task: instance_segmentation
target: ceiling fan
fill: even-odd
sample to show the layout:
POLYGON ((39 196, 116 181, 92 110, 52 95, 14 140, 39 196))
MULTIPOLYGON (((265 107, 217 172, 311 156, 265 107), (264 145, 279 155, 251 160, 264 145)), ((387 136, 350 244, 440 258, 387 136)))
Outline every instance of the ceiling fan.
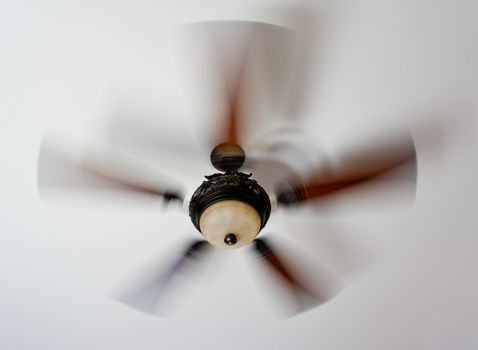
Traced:
MULTIPOLYGON (((254 179, 254 168, 261 162, 250 159, 241 145, 245 136, 241 131, 245 116, 243 98, 248 67, 251 63, 251 46, 248 42, 234 58, 237 62, 234 74, 229 74, 229 83, 225 90, 225 107, 218 124, 211 127, 215 130, 215 145, 210 154, 210 163, 219 172, 206 175, 206 180, 195 190, 189 201, 189 215, 193 225, 199 232, 197 240, 191 242, 176 263, 154 281, 140 290, 127 302, 146 311, 151 311, 161 292, 175 275, 193 261, 199 261, 212 247, 228 249, 240 248, 250 245, 266 265, 280 277, 300 303, 303 294, 319 303, 325 301, 303 283, 273 249, 268 239, 258 236, 266 226, 273 209, 277 207, 287 209, 308 204, 337 193, 366 184, 373 183, 403 167, 411 169, 403 180, 414 188, 416 180, 416 156, 413 141, 409 133, 381 141, 374 140, 375 149, 367 144, 354 151, 354 158, 346 161, 342 166, 326 170, 320 169, 305 176, 291 175, 274 184, 265 184, 254 179), (243 168, 247 159, 247 169, 243 168)), ((41 147, 38 165, 38 184, 40 192, 53 189, 77 188, 81 191, 105 188, 145 194, 150 196, 163 198, 165 203, 177 201, 182 203, 187 200, 179 188, 169 185, 159 185, 155 174, 143 176, 137 167, 126 158, 116 157, 114 153, 103 153, 99 158, 91 154, 76 159, 63 155, 64 147, 50 148, 46 140, 41 147)), ((217 28, 232 27, 249 31, 249 39, 264 31, 283 33, 284 28, 264 23, 229 21, 217 26, 217 22, 201 24, 211 35, 211 41, 217 28)))

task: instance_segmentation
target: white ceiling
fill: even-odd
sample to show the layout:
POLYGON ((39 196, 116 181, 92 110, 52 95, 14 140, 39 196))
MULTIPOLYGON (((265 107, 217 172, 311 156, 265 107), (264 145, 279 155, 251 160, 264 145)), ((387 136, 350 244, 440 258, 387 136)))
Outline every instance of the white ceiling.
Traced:
POLYGON ((2 162, 0 189, 0 349, 270 349, 476 349, 478 345, 478 275, 477 234, 478 174, 477 151, 478 5, 473 1, 290 1, 296 6, 308 5, 318 28, 312 45, 317 66, 311 72, 301 122, 318 146, 331 151, 373 127, 405 123, 413 130, 418 154, 418 186, 415 206, 390 210, 355 212, 342 202, 323 213, 311 210, 309 217, 279 213, 271 218, 268 231, 277 233, 278 240, 310 255, 342 273, 345 289, 327 304, 285 320, 266 296, 275 291, 261 288, 246 251, 216 253, 206 275, 194 277, 196 283, 186 284, 180 305, 169 318, 152 317, 125 307, 108 296, 115 288, 148 262, 166 263, 187 238, 198 234, 180 207, 162 211, 160 206, 129 205, 96 208, 44 206, 36 190, 36 162, 42 137, 47 128, 82 136, 95 134, 117 100, 128 97, 141 108, 163 111, 165 128, 177 129, 180 121, 194 126, 193 106, 185 106, 184 78, 173 50, 176 43, 173 29, 182 23, 222 19, 244 19, 291 26, 287 1, 236 2, 216 1, 20 1, 0 3, 0 158, 2 162))

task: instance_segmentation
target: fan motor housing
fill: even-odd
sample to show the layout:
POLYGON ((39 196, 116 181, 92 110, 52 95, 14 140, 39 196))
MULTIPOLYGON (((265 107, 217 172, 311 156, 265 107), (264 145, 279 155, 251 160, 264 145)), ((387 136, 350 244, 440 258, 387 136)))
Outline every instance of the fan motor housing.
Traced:
POLYGON ((254 180, 250 179, 250 175, 238 172, 233 173, 217 174, 206 176, 207 180, 198 187, 192 196, 189 207, 189 212, 191 220, 194 225, 211 244, 223 248, 237 248, 246 245, 252 241, 266 224, 269 218, 271 210, 271 205, 269 197, 264 189, 254 180))

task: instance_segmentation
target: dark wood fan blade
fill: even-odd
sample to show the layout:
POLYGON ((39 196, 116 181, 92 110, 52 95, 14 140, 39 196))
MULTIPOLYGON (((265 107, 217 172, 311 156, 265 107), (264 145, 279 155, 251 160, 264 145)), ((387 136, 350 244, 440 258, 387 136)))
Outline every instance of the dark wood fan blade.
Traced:
POLYGON ((174 200, 183 202, 183 195, 178 191, 170 186, 158 183, 155 178, 158 174, 153 172, 149 174, 150 168, 141 168, 140 164, 127 157, 110 152, 101 152, 101 156, 91 153, 83 156, 79 156, 73 152, 68 153, 63 144, 52 147, 43 143, 40 151, 37 169, 37 183, 40 193, 55 191, 69 191, 76 190, 83 193, 87 191, 97 194, 108 192, 133 193, 150 196, 161 197, 167 202, 174 200))
MULTIPOLYGON (((215 48, 219 63, 221 64, 224 78, 227 100, 224 112, 224 116, 222 125, 217 136, 217 144, 239 145, 239 125, 241 122, 241 92, 246 76, 248 53, 254 36, 255 28, 249 26, 250 33, 248 36, 247 41, 242 48, 242 52, 237 53, 238 57, 233 57, 236 61, 235 74, 230 71, 234 65, 227 61, 232 59, 223 53, 224 49, 219 49, 219 42, 215 48)), ((211 37, 213 42, 215 42, 216 33, 211 29, 211 37)))
POLYGON ((201 262, 211 247, 207 241, 199 240, 188 244, 186 248, 177 260, 164 271, 154 276, 143 284, 132 289, 129 287, 129 292, 122 296, 117 297, 118 300, 132 307, 148 313, 156 313, 163 294, 168 288, 175 277, 179 274, 186 272, 186 270, 191 269, 194 264, 201 262))
POLYGON ((342 159, 338 167, 322 170, 312 176, 306 181, 300 181, 293 179, 281 183, 276 192, 278 203, 282 205, 292 205, 304 201, 313 200, 361 185, 376 182, 390 174, 403 168, 407 172, 401 172, 399 178, 391 176, 391 180, 396 180, 416 186, 416 154, 414 144, 410 135, 400 135, 400 137, 380 143, 376 143, 371 147, 363 148, 342 159))
POLYGON ((185 68, 190 70, 187 77, 194 87, 191 91, 192 98, 197 100, 194 112, 201 116, 201 120, 209 120, 205 133, 211 146, 215 148, 218 144, 241 145, 250 137, 254 130, 248 127, 247 121, 254 119, 254 128, 258 128, 258 118, 271 115, 277 116, 286 96, 294 50, 293 34, 291 30, 271 24, 245 21, 210 21, 184 26, 181 39, 188 42, 184 46, 185 68), (211 130, 211 122, 215 130, 211 130))
POLYGON ((279 276, 293 293, 300 308, 303 309, 316 305, 321 302, 320 297, 316 295, 316 293, 312 291, 303 284, 299 280, 286 266, 283 260, 279 258, 277 254, 273 250, 270 244, 264 239, 256 239, 254 242, 254 248, 255 250, 266 264, 274 271, 277 276, 279 276), (311 299, 315 302, 310 303, 311 299))

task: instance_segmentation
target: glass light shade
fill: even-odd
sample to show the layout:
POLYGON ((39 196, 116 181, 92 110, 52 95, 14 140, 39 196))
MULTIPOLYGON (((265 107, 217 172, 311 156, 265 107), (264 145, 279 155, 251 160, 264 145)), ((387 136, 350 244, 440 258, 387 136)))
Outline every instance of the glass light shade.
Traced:
POLYGON ((213 204, 204 210, 201 215, 199 223, 201 231, 205 239, 214 246, 222 248, 237 248, 242 247, 248 244, 256 238, 261 228, 261 219, 259 213, 250 205, 241 201, 235 200, 225 200, 213 204), (233 245, 227 245, 224 241, 227 234, 234 234, 238 241, 233 245))

